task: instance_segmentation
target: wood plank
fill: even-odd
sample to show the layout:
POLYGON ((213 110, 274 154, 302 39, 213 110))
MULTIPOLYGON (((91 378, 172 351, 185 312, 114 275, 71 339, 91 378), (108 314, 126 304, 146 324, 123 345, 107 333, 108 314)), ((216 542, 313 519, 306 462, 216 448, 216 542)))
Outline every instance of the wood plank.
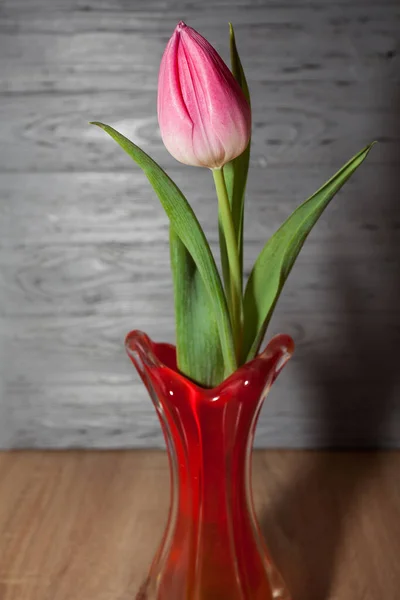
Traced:
MULTIPOLYGON (((60 12, 67 14, 72 12, 87 13, 104 11, 109 12, 119 12, 125 14, 132 14, 148 13, 166 17, 169 11, 177 11, 177 3, 173 0, 136 0, 134 5, 128 0, 123 0, 117 5, 111 0, 53 0, 49 6, 48 0, 3 0, 2 7, 6 11, 15 11, 18 15, 30 13, 30 11, 48 13, 60 12)), ((299 11, 313 9, 318 13, 323 11, 340 10, 342 21, 346 23, 346 14, 343 14, 342 7, 345 3, 346 8, 359 7, 366 8, 377 5, 370 0, 333 0, 322 0, 301 4, 293 0, 268 0, 262 5, 254 0, 216 0, 211 4, 211 0, 205 0, 204 8, 212 7, 216 10, 226 10, 227 5, 235 12, 240 10, 247 11, 259 10, 260 7, 272 11, 284 9, 288 11, 293 10, 299 11)), ((190 12, 196 11, 201 12, 199 7, 188 0, 184 0, 179 5, 179 12, 190 12)), ((396 6, 396 0, 382 0, 381 6, 386 8, 396 6)), ((207 11, 208 20, 212 22, 212 15, 207 11)), ((360 23, 364 22, 360 16, 360 23)))
MULTIPOLYGON (((75 598, 105 600, 131 600, 144 577, 161 535, 167 515, 169 478, 166 454, 157 452, 70 452, 66 453, 34 452, 29 453, 14 452, 0 454, 0 481, 2 492, 0 507, 0 587, 2 600, 71 600, 75 598)), ((327 600, 375 600, 379 598, 396 598, 400 577, 397 557, 400 550, 400 527, 398 470, 400 453, 345 453, 255 452, 253 464, 253 481, 255 502, 262 529, 273 556, 287 581, 294 598, 304 600, 323 598, 327 600)))
MULTIPOLYGON (((346 59, 356 59, 356 65, 348 65, 341 74, 342 79, 357 78, 357 66, 367 67, 370 74, 377 65, 395 70, 396 56, 388 56, 387 52, 396 48, 399 13, 395 3, 382 11, 381 6, 364 4, 361 10, 359 6, 348 5, 345 16, 341 6, 331 5, 320 11, 308 3, 299 3, 291 8, 283 7, 266 8, 253 2, 251 8, 235 9, 232 19, 237 31, 238 41, 247 68, 257 81, 266 77, 259 67, 261 63, 279 71, 280 66, 286 67, 280 77, 314 79, 341 64, 346 66, 346 59), (365 41, 366 33, 370 36, 368 47, 365 41)), ((68 65, 83 63, 94 68, 103 61, 105 71, 114 71, 117 66, 149 68, 158 68, 160 57, 167 41, 178 21, 183 18, 183 10, 172 9, 168 13, 137 10, 133 13, 118 9, 115 4, 108 10, 91 12, 69 11, 65 13, 51 10, 53 3, 41 12, 32 2, 22 11, 12 4, 11 8, 3 8, 0 29, 4 35, 1 43, 4 51, 0 59, 15 62, 21 65, 42 63, 68 65), (107 49, 101 43, 102 38, 112 41, 120 40, 107 49), (145 65, 139 60, 142 55, 146 56, 145 65), (29 46, 30 52, 17 53, 29 46), (74 44, 67 44, 72 39, 74 44)), ((226 8, 213 3, 213 18, 204 6, 192 5, 187 21, 201 31, 218 49, 222 54, 228 56, 226 8)))
MULTIPOLYGON (((61 102, 57 94, 42 94, 31 96, 28 104, 24 96, 2 96, 0 110, 4 144, 1 156, 2 170, 15 172, 36 171, 67 171, 126 170, 132 168, 130 160, 104 132, 88 124, 89 120, 97 119, 111 124, 133 139, 167 169, 177 166, 173 158, 168 155, 159 138, 155 108, 156 94, 150 100, 148 92, 139 90, 135 92, 121 92, 98 94, 75 94, 63 96, 61 102)), ((387 108, 377 106, 374 110, 334 108, 319 105, 312 96, 302 100, 282 102, 282 92, 279 87, 268 91, 268 99, 254 113, 253 163, 264 169, 277 163, 288 166, 295 164, 317 165, 324 164, 335 165, 331 170, 336 170, 367 143, 377 138, 381 140, 381 144, 371 155, 371 163, 397 163, 399 157, 392 152, 399 138, 395 126, 397 110, 395 104, 387 108)))
MULTIPOLYGON (((71 249, 98 244, 110 244, 121 259, 130 246, 144 245, 150 252, 154 246, 167 244, 168 221, 158 200, 141 171, 133 163, 128 172, 42 173, 26 173, 21 177, 8 172, 1 175, 2 201, 0 211, 2 230, 1 246, 20 250, 23 246, 58 247, 70 245, 71 249)), ((366 257, 374 245, 387 245, 396 234, 399 218, 396 191, 392 186, 393 170, 387 165, 374 165, 367 161, 333 201, 313 232, 303 251, 307 254, 309 245, 327 246, 338 242, 334 251, 345 254, 351 244, 353 258, 358 253, 366 257)), ((245 237, 249 250, 249 262, 255 258, 254 254, 297 206, 318 189, 335 171, 331 166, 292 166, 288 178, 286 165, 277 165, 270 170, 252 168, 247 192, 245 226, 245 237)), ((216 201, 212 178, 206 170, 191 168, 188 174, 181 170, 169 171, 193 207, 210 241, 214 246, 218 242, 216 223, 216 201)), ((314 259, 318 261, 318 255, 313 248, 314 259)))

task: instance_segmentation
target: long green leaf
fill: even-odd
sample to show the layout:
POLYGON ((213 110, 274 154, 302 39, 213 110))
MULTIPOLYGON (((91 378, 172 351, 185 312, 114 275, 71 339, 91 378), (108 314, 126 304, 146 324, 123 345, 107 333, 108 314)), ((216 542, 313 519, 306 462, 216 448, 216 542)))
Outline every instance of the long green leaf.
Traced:
MULTIPOLYGON (((231 207, 233 220, 235 228, 241 270, 243 273, 243 233, 244 211, 245 191, 249 166, 251 140, 245 151, 239 156, 224 166, 223 171, 231 207)), ((231 64, 232 73, 239 84, 250 106, 251 106, 249 89, 237 48, 234 31, 232 24, 230 22, 230 42, 231 64)), ((230 276, 225 272, 227 268, 226 247, 225 241, 220 238, 221 254, 221 259, 225 281, 230 276)))
POLYGON ((215 319, 217 323, 224 359, 226 374, 234 372, 237 366, 231 326, 227 305, 220 277, 211 251, 203 231, 193 211, 185 197, 176 185, 157 163, 131 141, 113 128, 102 123, 93 122, 107 132, 138 165, 145 174, 157 195, 169 219, 174 230, 186 247, 197 267, 212 304, 215 319))
POLYGON ((373 144, 371 144, 358 153, 312 196, 296 209, 265 245, 258 258, 251 273, 246 287, 244 299, 244 339, 242 359, 246 361, 254 357, 257 353, 264 336, 275 306, 285 282, 308 235, 326 207, 334 196, 366 158, 373 144))
POLYGON ((201 385, 208 387, 215 387, 224 380, 224 366, 222 352, 218 334, 218 328, 211 301, 195 263, 179 237, 171 226, 170 232, 171 266, 173 275, 174 287, 178 368, 189 377, 201 385))

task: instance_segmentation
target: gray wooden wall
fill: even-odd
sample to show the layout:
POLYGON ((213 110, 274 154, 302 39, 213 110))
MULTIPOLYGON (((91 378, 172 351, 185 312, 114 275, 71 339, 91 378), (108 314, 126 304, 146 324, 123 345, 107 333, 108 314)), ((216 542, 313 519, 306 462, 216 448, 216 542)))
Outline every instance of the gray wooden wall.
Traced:
POLYGON ((400 11, 397 1, 345 0, 210 0, 199 2, 172 0, 0 0, 0 447, 90 447, 157 446, 163 443, 154 410, 123 350, 123 338, 128 329, 141 328, 158 340, 174 340, 171 276, 169 272, 166 217, 140 171, 104 133, 88 125, 88 120, 100 119, 121 129, 160 162, 188 195, 215 248, 217 240, 216 207, 211 178, 206 170, 184 167, 169 157, 160 140, 156 117, 156 86, 160 56, 177 22, 182 18, 201 32, 228 58, 227 21, 232 20, 252 93, 254 113, 253 147, 245 229, 247 273, 263 243, 285 217, 351 156, 372 139, 380 140, 365 164, 330 207, 310 237, 289 280, 272 324, 271 332, 286 331, 297 341, 297 352, 270 395, 261 417, 257 445, 288 447, 347 446, 400 446, 399 358, 400 338, 400 132, 399 47, 400 11))

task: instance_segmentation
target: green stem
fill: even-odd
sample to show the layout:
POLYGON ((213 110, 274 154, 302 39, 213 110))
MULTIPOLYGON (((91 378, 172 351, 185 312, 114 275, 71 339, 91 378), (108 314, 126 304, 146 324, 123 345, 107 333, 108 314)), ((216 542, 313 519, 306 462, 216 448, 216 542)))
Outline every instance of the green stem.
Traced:
POLYGON ((239 360, 241 350, 243 305, 242 292, 242 276, 238 249, 236 239, 236 234, 226 185, 222 169, 213 169, 213 174, 218 200, 220 221, 225 239, 229 265, 230 275, 230 302, 228 302, 231 312, 231 320, 235 344, 236 355, 239 360))
POLYGON ((221 211, 219 207, 218 212, 218 220, 219 238, 220 252, 222 272, 225 292, 226 297, 229 310, 230 315, 232 311, 231 294, 231 280, 229 262, 227 253, 226 240, 223 226, 222 222, 221 211))

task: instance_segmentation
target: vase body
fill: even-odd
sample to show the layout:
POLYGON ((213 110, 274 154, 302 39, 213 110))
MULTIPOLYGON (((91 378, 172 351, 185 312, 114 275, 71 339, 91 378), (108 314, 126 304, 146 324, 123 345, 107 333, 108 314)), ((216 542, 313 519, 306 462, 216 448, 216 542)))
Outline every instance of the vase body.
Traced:
POLYGON ((171 472, 170 510, 167 525, 147 578, 135 600, 290 600, 290 596, 281 576, 272 562, 258 525, 254 509, 251 490, 251 455, 256 423, 263 402, 274 380, 292 353, 293 343, 290 337, 285 335, 276 336, 257 358, 243 366, 216 388, 204 389, 177 372, 175 348, 171 345, 153 343, 144 333, 134 331, 127 336, 126 348, 149 392, 159 417, 166 442, 171 472))

